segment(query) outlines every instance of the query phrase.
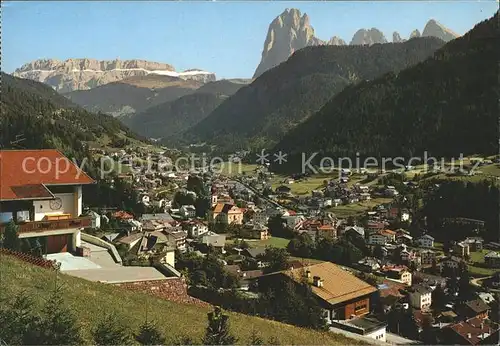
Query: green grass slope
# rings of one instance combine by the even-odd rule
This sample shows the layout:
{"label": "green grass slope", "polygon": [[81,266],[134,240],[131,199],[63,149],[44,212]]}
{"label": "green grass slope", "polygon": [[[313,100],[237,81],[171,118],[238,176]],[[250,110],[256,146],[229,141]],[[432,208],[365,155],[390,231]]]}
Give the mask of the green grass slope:
{"label": "green grass slope", "polygon": [[[90,332],[107,311],[118,315],[129,328],[131,332],[136,332],[145,319],[147,310],[148,320],[155,321],[170,343],[182,336],[190,336],[198,341],[202,339],[207,323],[207,313],[210,309],[197,306],[180,304],[164,300],[145,294],[133,292],[108,284],[95,283],[62,274],[58,275],[57,282],[63,286],[65,301],[74,312],[78,319],[81,326],[83,336],[88,343],[92,342]],[[283,344],[308,345],[322,345],[361,344],[356,341],[337,334],[313,331],[255,317],[234,313],[229,313],[231,330],[239,339],[239,343],[243,344],[248,343],[253,331],[257,331],[266,344],[272,336],[276,338]],[[55,272],[21,262],[9,256],[3,255],[0,258],[0,294],[3,298],[13,297],[23,289],[35,300],[37,310],[42,306],[55,284]]]}

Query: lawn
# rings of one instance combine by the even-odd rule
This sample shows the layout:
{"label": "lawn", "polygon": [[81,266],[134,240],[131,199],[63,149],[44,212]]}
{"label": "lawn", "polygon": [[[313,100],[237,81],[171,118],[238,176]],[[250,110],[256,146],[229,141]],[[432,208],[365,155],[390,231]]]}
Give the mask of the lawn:
{"label": "lawn", "polygon": [[278,248],[286,248],[290,240],[290,239],[283,238],[277,237],[272,237],[266,240],[244,240],[252,247],[263,247],[270,246]]}
{"label": "lawn", "polygon": [[470,252],[470,260],[475,263],[484,263],[484,256],[490,251],[482,249],[484,250],[480,251],[474,252]]}
{"label": "lawn", "polygon": [[489,276],[493,275],[496,271],[496,270],[489,268],[480,267],[478,266],[468,265],[468,270],[471,276],[476,277],[480,277]]}
{"label": "lawn", "polygon": [[246,175],[252,175],[259,166],[255,164],[238,163],[230,162],[224,162],[220,164],[214,164],[213,170],[216,172],[220,172],[220,174],[226,176],[230,177],[237,176],[241,174]]}
{"label": "lawn", "polygon": [[333,212],[339,217],[346,217],[358,215],[370,210],[377,205],[384,203],[388,203],[393,200],[390,198],[374,198],[369,200],[345,205],[338,205],[340,206],[330,208],[329,211]]}
{"label": "lawn", "polygon": [[[181,336],[189,336],[200,341],[207,325],[207,313],[211,309],[204,307],[176,303],[161,299],[142,293],[133,292],[108,284],[96,283],[65,275],[60,273],[56,281],[63,286],[65,301],[78,318],[86,345],[91,343],[90,330],[94,328],[105,312],[118,315],[131,332],[135,332],[145,320],[147,314],[148,321],[154,321],[167,338],[167,344],[171,344]],[[230,327],[232,332],[239,337],[239,344],[248,344],[253,331],[257,331],[266,344],[272,336],[276,338],[283,344],[334,345],[358,344],[360,343],[340,335],[328,332],[318,332],[256,317],[230,312]],[[0,259],[0,272],[2,276],[0,283],[0,294],[2,298],[11,299],[21,288],[34,299],[34,309],[40,309],[54,286],[55,278],[54,272],[27,264],[14,259],[8,256],[2,255]]]}

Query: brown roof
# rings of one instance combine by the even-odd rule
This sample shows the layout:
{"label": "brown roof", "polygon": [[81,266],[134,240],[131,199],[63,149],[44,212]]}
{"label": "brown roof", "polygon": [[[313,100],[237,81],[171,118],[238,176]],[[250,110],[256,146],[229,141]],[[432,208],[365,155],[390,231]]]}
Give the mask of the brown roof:
{"label": "brown roof", "polygon": [[39,185],[68,185],[73,184],[77,185],[94,183],[94,180],[82,171],[79,167],[57,150],[51,149],[43,150],[0,150],[0,200],[10,200],[53,197],[46,192]]}
{"label": "brown roof", "polygon": [[305,270],[311,271],[311,277],[318,276],[323,280],[323,287],[312,286],[313,293],[325,301],[333,305],[339,303],[355,298],[367,295],[377,291],[377,289],[355,276],[349,272],[330,262],[324,262],[301,268],[281,272],[298,282],[302,281],[301,276]]}
{"label": "brown roof", "polygon": [[484,338],[488,336],[493,332],[498,330],[498,325],[492,322],[478,318],[473,318],[447,327],[462,337],[464,341],[468,342],[473,345],[477,344]]}

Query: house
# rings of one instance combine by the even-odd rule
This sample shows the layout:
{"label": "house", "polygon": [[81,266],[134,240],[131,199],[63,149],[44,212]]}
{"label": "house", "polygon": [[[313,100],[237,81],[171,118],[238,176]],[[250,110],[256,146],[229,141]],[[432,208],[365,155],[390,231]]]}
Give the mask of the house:
{"label": "house", "polygon": [[291,188],[287,186],[283,185],[282,185],[278,187],[277,187],[275,191],[279,194],[282,195],[290,195],[291,193]]}
{"label": "house", "polygon": [[121,238],[117,239],[117,243],[125,245],[129,250],[133,247],[140,242],[144,235],[143,233],[135,233],[128,236],[125,236]]}
{"label": "house", "polygon": [[458,242],[452,246],[452,248],[454,255],[464,258],[469,256],[470,255],[470,251],[469,244],[465,242]]}
{"label": "house", "polygon": [[169,243],[174,245],[176,249],[182,252],[186,251],[186,246],[187,232],[179,230],[174,230],[176,231],[163,231],[166,235]]}
{"label": "house", "polygon": [[174,223],[175,221],[169,213],[156,213],[152,214],[143,214],[140,220],[143,221],[152,220],[161,221],[169,223]]}
{"label": "house", "polygon": [[411,286],[412,284],[412,275],[410,271],[405,267],[393,267],[386,270],[384,272],[387,278],[392,279],[402,283],[406,285]]}
{"label": "house", "polygon": [[399,283],[395,281],[384,279],[381,284],[377,285],[378,293],[378,299],[375,300],[375,306],[377,306],[379,311],[383,311],[385,313],[389,312],[393,307],[405,297],[404,293],[407,287],[405,284]]}
{"label": "house", "polygon": [[373,245],[384,245],[386,244],[388,239],[387,238],[386,236],[379,232],[378,233],[374,233],[369,235],[368,238],[368,244]]}
{"label": "house", "polygon": [[444,288],[446,285],[446,278],[440,276],[424,273],[419,271],[415,271],[413,274],[413,281],[416,282],[420,282],[425,284],[429,286],[435,286],[439,285]]}
{"label": "house", "polygon": [[347,237],[348,237],[351,232],[353,232],[352,234],[357,237],[359,236],[360,237],[364,239],[365,237],[365,231],[363,227],[355,226],[347,226],[341,234]]}
{"label": "house", "polygon": [[253,219],[254,223],[262,224],[263,225],[268,225],[269,215],[266,211],[256,211],[253,216]]}
{"label": "house", "polygon": [[396,236],[396,232],[391,230],[382,230],[380,233],[386,237],[388,242],[395,242]]}
{"label": "house", "polygon": [[224,248],[226,243],[226,237],[225,235],[221,235],[210,232],[208,232],[202,236],[202,244],[206,245],[207,246],[212,246],[219,249],[220,249],[222,252]]}
{"label": "house", "polygon": [[484,257],[484,261],[487,266],[493,268],[499,268],[500,266],[500,255],[498,252],[494,251],[489,251]]}
{"label": "house", "polygon": [[427,249],[423,250],[421,250],[420,253],[421,261],[422,265],[432,265],[436,259],[436,254],[433,250]]}
{"label": "house", "polygon": [[463,260],[462,259],[455,256],[449,256],[442,259],[440,264],[443,268],[458,269],[463,262]]}
{"label": "house", "polygon": [[218,203],[209,213],[209,221],[212,223],[219,223],[227,225],[230,224],[243,224],[243,213],[240,208],[232,204]]}
{"label": "house", "polygon": [[484,320],[479,318],[473,318],[447,326],[441,330],[443,339],[445,339],[447,344],[462,345],[488,345],[499,344],[496,342],[492,342],[490,338],[493,335],[498,332],[498,324],[495,323],[488,320]]}
{"label": "house", "polygon": [[311,286],[312,293],[324,310],[327,323],[331,325],[334,321],[343,320],[348,320],[361,317],[370,313],[370,297],[378,290],[349,272],[344,270],[339,266],[330,262],[320,263],[301,268],[287,270],[262,276],[259,280],[259,287],[267,285],[266,280],[274,280],[278,277],[285,280],[290,280],[296,284],[300,284],[306,282]]}
{"label": "house", "polygon": [[482,251],[483,247],[484,240],[482,238],[478,237],[468,237],[463,241],[469,245],[469,248],[470,252],[478,252]]}
{"label": "house", "polygon": [[484,319],[488,318],[488,314],[490,310],[489,305],[482,301],[482,300],[478,298],[473,300],[468,301],[462,304],[457,307],[457,311],[460,316],[468,319],[471,318],[477,318]]}
{"label": "house", "polygon": [[89,226],[93,229],[100,229],[101,227],[101,215],[94,211],[90,210],[84,214],[86,215],[84,216],[89,216],[91,219],[91,226]]}
{"label": "house", "polygon": [[270,238],[271,236],[268,227],[257,223],[251,223],[243,226],[240,232],[240,236],[243,238],[251,239],[266,240]]}
{"label": "house", "polygon": [[133,215],[125,211],[117,211],[111,214],[112,219],[113,218],[120,221],[133,219],[134,217]]}
{"label": "house", "polygon": [[396,234],[396,243],[401,244],[410,245],[413,241],[413,237],[408,234]]}
{"label": "house", "polygon": [[188,222],[187,226],[188,234],[191,238],[197,238],[208,232],[208,226],[203,222],[199,220],[193,220]]}
{"label": "house", "polygon": [[409,295],[410,303],[414,308],[422,310],[427,310],[430,308],[432,301],[431,292],[432,294],[432,289],[426,285],[418,284],[411,287],[411,291],[409,291]]}
{"label": "house", "polygon": [[386,330],[387,324],[380,321],[372,317],[364,317],[355,318],[348,320],[339,321],[335,321],[331,324],[335,327],[345,330],[349,332],[354,333],[361,335],[366,338],[370,338],[378,341],[382,343],[386,343]]}
{"label": "house", "polygon": [[182,205],[179,210],[181,215],[185,218],[187,219],[196,217],[196,208],[192,205]]}
{"label": "house", "polygon": [[257,259],[265,253],[265,248],[263,247],[259,247],[255,248],[248,248],[243,251],[242,254],[243,255],[248,258]]}
{"label": "house", "polygon": [[420,244],[418,245],[424,248],[433,248],[434,246],[434,238],[431,236],[427,234],[426,234],[417,239],[417,243]]}
{"label": "house", "polygon": [[57,150],[47,150],[0,150],[0,232],[3,232],[6,223],[13,221],[18,225],[18,236],[22,239],[27,239],[31,243],[41,247],[41,253],[46,254],[76,251],[81,245],[81,230],[91,226],[92,222],[91,217],[81,217],[82,211],[82,186],[95,183],[93,179],[86,174],[76,165]]}
{"label": "house", "polygon": [[367,272],[371,272],[378,271],[381,267],[379,261],[374,258],[366,257],[358,261],[357,266],[360,270]]}

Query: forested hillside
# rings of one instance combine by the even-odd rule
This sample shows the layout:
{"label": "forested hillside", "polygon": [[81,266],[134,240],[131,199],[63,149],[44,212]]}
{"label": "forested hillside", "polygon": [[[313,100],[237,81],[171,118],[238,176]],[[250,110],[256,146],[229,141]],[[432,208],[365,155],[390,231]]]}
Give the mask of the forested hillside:
{"label": "forested hillside", "polygon": [[494,154],[498,152],[498,120],[499,104],[498,67],[500,42],[497,11],[495,17],[480,23],[464,36],[450,42],[425,61],[398,73],[390,73],[375,80],[364,82],[348,88],[330,100],[320,111],[287,135],[274,149],[296,154],[299,160],[301,152],[318,152],[334,156],[353,156],[358,152],[363,156],[422,156],[426,150],[432,155],[446,157],[471,154]]}
{"label": "forested hillside", "polygon": [[39,148],[56,148],[71,156],[79,153],[81,158],[86,144],[99,139],[105,137],[112,143],[125,142],[129,140],[139,140],[140,138],[133,133],[124,125],[110,116],[90,113],[73,104],[67,99],[56,92],[49,87],[41,83],[18,78],[2,73],[2,88],[0,130],[0,146],[4,148],[12,147],[14,142],[20,138],[24,139],[17,147],[34,149]]}
{"label": "forested hillside", "polygon": [[130,117],[119,117],[124,123],[137,132],[149,138],[161,138],[165,139],[169,137],[178,135],[204,118],[218,106],[227,96],[204,93],[194,93],[196,94],[187,95],[173,101],[164,103],[147,109],[143,112]]}
{"label": "forested hillside", "polygon": [[186,132],[185,139],[190,142],[205,141],[216,144],[230,151],[243,147],[259,148],[277,142],[289,131],[322,107],[330,98],[350,84],[372,79],[391,71],[398,71],[424,60],[444,44],[441,40],[434,38],[421,38],[402,43],[378,44],[370,46],[330,46],[308,47],[296,52],[285,62],[263,74],[248,86],[244,87],[222,104],[204,120]]}

